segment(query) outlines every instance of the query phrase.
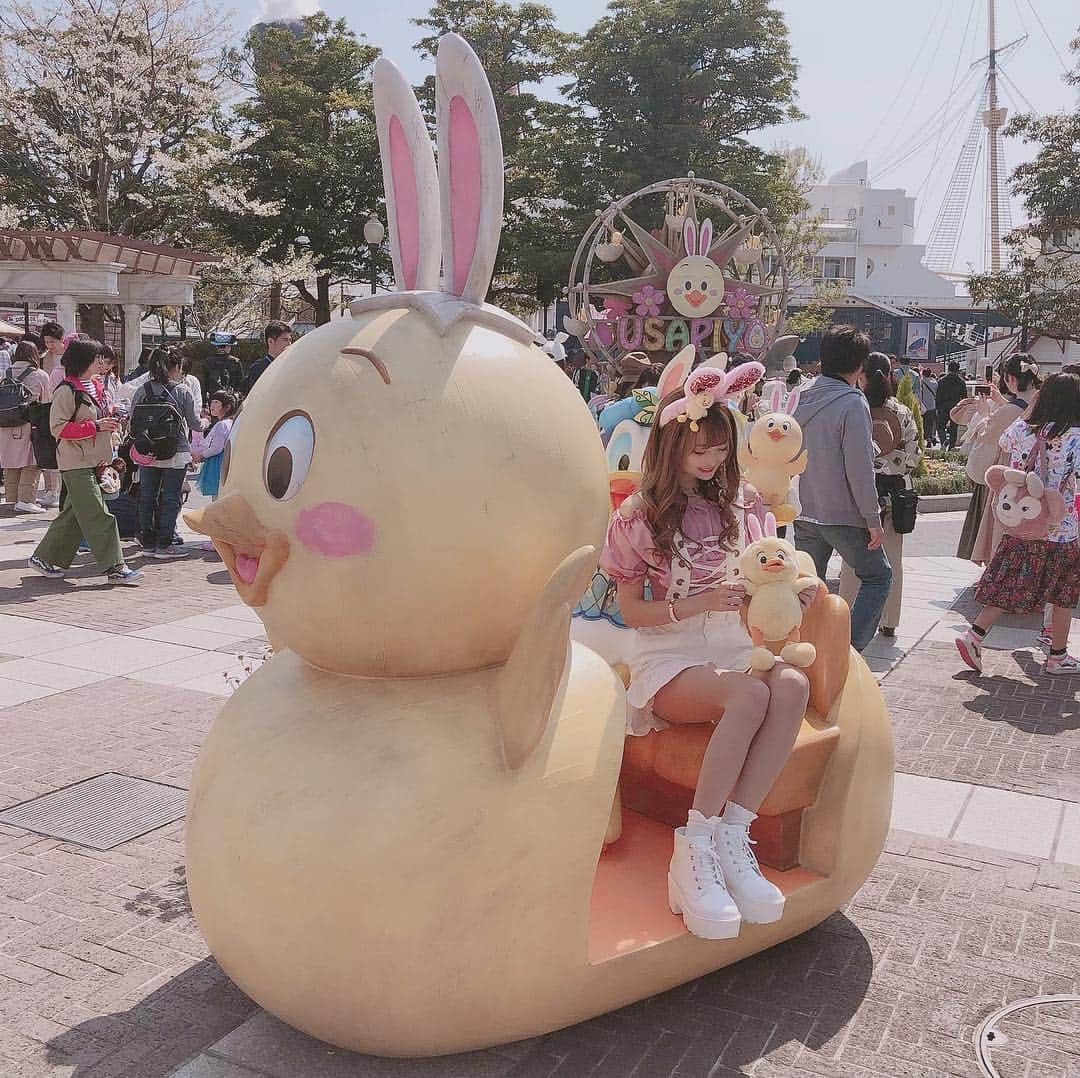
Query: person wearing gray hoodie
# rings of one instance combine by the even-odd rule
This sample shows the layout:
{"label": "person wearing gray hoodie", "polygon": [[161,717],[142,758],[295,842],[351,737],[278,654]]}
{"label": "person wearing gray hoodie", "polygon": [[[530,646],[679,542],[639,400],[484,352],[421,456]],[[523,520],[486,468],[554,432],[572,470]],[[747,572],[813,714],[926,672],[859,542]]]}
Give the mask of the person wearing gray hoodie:
{"label": "person wearing gray hoodie", "polygon": [[824,581],[830,556],[835,550],[855,573],[861,584],[851,611],[851,643],[861,653],[877,632],[878,622],[889,593],[892,571],[882,547],[883,536],[874,471],[874,450],[870,412],[864,395],[857,388],[871,346],[867,335],[851,325],[831,325],[820,343],[821,374],[802,395],[794,415],[802,429],[809,463],[798,484],[802,510],[794,526],[795,546],[811,555],[820,578]]}

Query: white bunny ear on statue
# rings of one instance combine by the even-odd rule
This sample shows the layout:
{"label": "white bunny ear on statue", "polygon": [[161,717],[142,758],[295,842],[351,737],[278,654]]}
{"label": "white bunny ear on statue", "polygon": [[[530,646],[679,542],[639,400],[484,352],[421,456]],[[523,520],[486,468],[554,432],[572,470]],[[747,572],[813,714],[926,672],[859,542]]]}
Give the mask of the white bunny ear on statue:
{"label": "white bunny ear on statue", "polygon": [[746,528],[751,542],[756,542],[763,538],[763,533],[760,521],[752,512],[746,516]]}
{"label": "white bunny ear on statue", "polygon": [[693,256],[698,253],[697,246],[697,240],[698,232],[696,223],[692,218],[687,217],[684,224],[684,230],[683,234],[685,251],[687,256]]}
{"label": "white bunny ear on statue", "polygon": [[436,64],[436,108],[442,223],[442,246],[444,258],[443,290],[468,302],[483,304],[493,273],[501,231],[503,206],[503,155],[499,125],[492,92],[480,61],[470,46],[457,34],[449,33],[439,40]]}
{"label": "white bunny ear on statue", "polygon": [[662,401],[666,396],[682,387],[690,373],[696,356],[696,348],[692,345],[687,345],[672,357],[664,368],[657,385],[658,400]]}
{"label": "white bunny ear on statue", "polygon": [[768,412],[779,412],[783,410],[784,404],[784,385],[779,381],[774,381],[769,385],[767,403]]}
{"label": "white bunny ear on statue", "polygon": [[798,406],[801,396],[801,390],[795,387],[787,398],[784,406],[784,410],[788,415],[793,415]]}
{"label": "white bunny ear on statue", "polygon": [[397,291],[438,289],[442,250],[440,224],[438,178],[430,136],[412,89],[398,68],[391,61],[381,58],[375,64],[373,75],[373,95],[389,225],[389,239]]}
{"label": "white bunny ear on statue", "polygon": [[712,245],[713,235],[713,225],[711,219],[706,219],[703,223],[701,227],[700,237],[698,247],[698,253],[703,256],[707,256]]}

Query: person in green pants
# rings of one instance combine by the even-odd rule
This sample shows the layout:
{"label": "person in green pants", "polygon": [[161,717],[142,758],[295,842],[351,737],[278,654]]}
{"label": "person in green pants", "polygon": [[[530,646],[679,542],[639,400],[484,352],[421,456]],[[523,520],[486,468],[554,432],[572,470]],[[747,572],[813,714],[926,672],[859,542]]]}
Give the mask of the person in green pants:
{"label": "person in green pants", "polygon": [[141,577],[141,572],[127,566],[124,561],[116,520],[107,510],[95,472],[97,464],[112,459],[112,434],[119,422],[107,416],[101,417],[90,376],[92,367],[104,348],[98,341],[76,340],[68,344],[61,361],[66,375],[54,392],[50,409],[50,429],[57,442],[57,460],[67,494],[64,506],[29,559],[29,567],[47,578],[57,579],[65,576],[84,536],[93,553],[100,571],[111,581],[127,583]]}

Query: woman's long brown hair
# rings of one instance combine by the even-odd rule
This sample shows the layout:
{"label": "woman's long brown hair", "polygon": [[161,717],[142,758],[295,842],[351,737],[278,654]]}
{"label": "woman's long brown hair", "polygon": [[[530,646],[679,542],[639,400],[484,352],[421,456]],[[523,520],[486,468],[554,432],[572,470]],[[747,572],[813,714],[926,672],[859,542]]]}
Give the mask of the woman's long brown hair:
{"label": "woman's long brown hair", "polygon": [[658,554],[670,558],[673,554],[674,537],[681,527],[688,500],[680,484],[680,469],[687,455],[699,442],[709,446],[725,444],[730,448],[728,458],[712,480],[700,483],[701,496],[721,508],[720,544],[733,553],[737,548],[738,526],[733,506],[738,494],[740,476],[737,458],[737,424],[731,411],[723,401],[711,407],[705,417],[698,421],[698,432],[691,431],[689,422],[671,421],[661,428],[659,417],[667,405],[682,398],[684,391],[680,389],[667,396],[657,405],[656,418],[643,457],[641,495],[644,513]]}

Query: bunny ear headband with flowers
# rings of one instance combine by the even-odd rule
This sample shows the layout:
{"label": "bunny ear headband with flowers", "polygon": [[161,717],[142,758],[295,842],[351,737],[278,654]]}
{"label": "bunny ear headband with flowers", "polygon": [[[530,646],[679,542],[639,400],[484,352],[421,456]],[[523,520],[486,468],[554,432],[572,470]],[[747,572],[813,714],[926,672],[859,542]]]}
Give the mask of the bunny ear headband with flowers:
{"label": "bunny ear headband with flowers", "polygon": [[665,407],[660,416],[660,428],[674,419],[681,423],[689,422],[691,431],[696,433],[699,429],[699,422],[716,403],[724,403],[751,388],[764,376],[765,369],[761,363],[754,361],[743,363],[729,373],[724,370],[726,356],[722,354],[717,357],[723,365],[718,367],[704,366],[692,372],[685,384],[685,395]]}

